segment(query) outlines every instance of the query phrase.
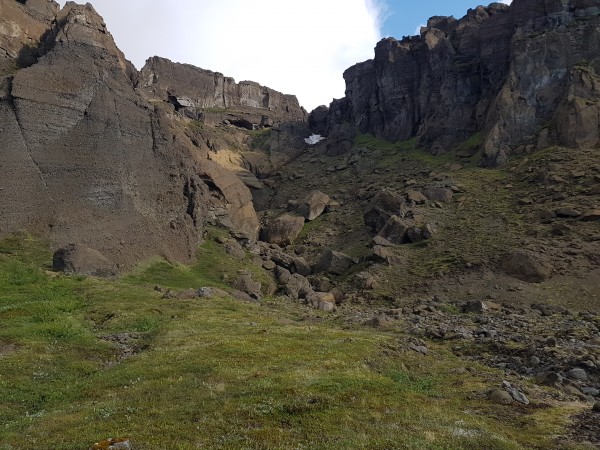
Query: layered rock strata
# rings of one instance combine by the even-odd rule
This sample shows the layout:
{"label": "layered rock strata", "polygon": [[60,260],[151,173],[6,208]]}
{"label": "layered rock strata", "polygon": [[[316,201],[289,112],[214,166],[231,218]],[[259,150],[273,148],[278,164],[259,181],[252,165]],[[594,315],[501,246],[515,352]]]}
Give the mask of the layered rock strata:
{"label": "layered rock strata", "polygon": [[194,144],[182,118],[174,112],[171,103],[151,102],[135,88],[140,76],[116,46],[102,19],[90,4],[82,6],[69,1],[62,10],[51,0],[0,0],[0,192],[0,235],[23,230],[48,237],[55,248],[65,248],[74,243],[96,251],[119,269],[126,268],[143,259],[156,255],[183,262],[193,257],[207,221],[224,225],[254,240],[258,235],[258,222],[249,190],[236,175],[208,158],[209,149]]}

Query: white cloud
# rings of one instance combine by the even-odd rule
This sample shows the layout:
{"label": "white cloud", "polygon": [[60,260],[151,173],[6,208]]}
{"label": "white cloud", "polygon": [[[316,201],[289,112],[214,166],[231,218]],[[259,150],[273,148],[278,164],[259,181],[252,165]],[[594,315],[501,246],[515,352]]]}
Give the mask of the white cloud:
{"label": "white cloud", "polygon": [[421,23],[415,28],[414,35],[420,35],[422,26],[423,27],[426,27],[426,25],[425,23]]}
{"label": "white cloud", "polygon": [[221,72],[238,80],[252,80],[285,93],[297,95],[301,104],[309,110],[343,96],[345,87],[342,74],[349,66],[373,57],[373,48],[381,36],[381,23],[385,12],[383,0],[304,0],[300,2],[283,0],[262,0],[258,2],[246,0],[180,0],[176,2],[163,0],[93,0],[93,5],[104,18],[118,45],[128,58],[140,69],[146,58],[155,55]]}

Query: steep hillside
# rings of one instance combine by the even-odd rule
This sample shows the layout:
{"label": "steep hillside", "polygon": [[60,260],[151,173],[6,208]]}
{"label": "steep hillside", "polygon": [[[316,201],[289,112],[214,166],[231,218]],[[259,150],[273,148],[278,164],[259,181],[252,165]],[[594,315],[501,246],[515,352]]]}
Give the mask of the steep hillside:
{"label": "steep hillside", "polygon": [[[191,82],[184,90],[176,83],[181,79],[171,75],[184,67],[157,59],[139,74],[117,48],[102,19],[89,4],[82,6],[70,3],[60,11],[56,3],[44,0],[29,1],[1,0],[0,5],[0,45],[2,49],[0,115],[3,126],[0,144],[1,211],[0,236],[14,231],[27,230],[50,238],[55,249],[77,244],[87,254],[88,266],[102,262],[108,272],[116,272],[153,255],[160,255],[173,260],[190,260],[202,236],[205,223],[222,223],[252,239],[257,238],[258,224],[249,190],[231,168],[240,169],[240,165],[227,163],[211,156],[219,145],[218,130],[208,134],[200,130],[205,117],[196,111],[193,116],[175,95],[206,96],[204,85]],[[233,136],[245,148],[249,148],[250,132],[236,133],[237,129],[258,128],[288,121],[303,121],[305,114],[296,99],[250,82],[238,84],[220,74],[220,79],[231,88],[220,103],[202,104],[209,109],[241,112],[220,134]],[[176,85],[165,87],[162,80],[168,78]]]}

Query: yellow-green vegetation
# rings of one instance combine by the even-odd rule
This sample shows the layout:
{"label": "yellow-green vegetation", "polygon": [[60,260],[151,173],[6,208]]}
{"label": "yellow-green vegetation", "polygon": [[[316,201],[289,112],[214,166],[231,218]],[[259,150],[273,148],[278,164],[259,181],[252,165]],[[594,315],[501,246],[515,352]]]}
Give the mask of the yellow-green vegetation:
{"label": "yellow-green vegetation", "polygon": [[186,124],[187,128],[191,131],[195,133],[195,132],[199,132],[203,130],[204,129],[204,125],[201,121],[197,120],[189,120]]}
{"label": "yellow-green vegetation", "polygon": [[251,147],[253,149],[258,149],[262,150],[265,148],[266,144],[272,133],[272,128],[264,128],[248,132],[252,138],[252,142]]}
{"label": "yellow-green vegetation", "polygon": [[224,253],[223,247],[214,240],[218,235],[225,236],[219,229],[209,228],[207,238],[197,251],[195,264],[190,265],[176,264],[167,262],[163,260],[157,260],[141,265],[135,270],[123,277],[123,283],[136,286],[140,285],[151,287],[158,285],[166,288],[177,289],[183,289],[192,287],[209,286],[224,288],[233,282],[238,272],[243,271],[250,272],[255,280],[261,282],[263,286],[273,285],[273,280],[267,275],[265,271],[252,264],[249,254],[244,260],[239,260]]}
{"label": "yellow-green vegetation", "polygon": [[476,164],[476,158],[471,157],[483,141],[483,137],[480,133],[476,133],[464,141],[454,146],[448,152],[438,155],[434,155],[417,146],[417,138],[412,138],[405,141],[391,142],[381,138],[377,138],[370,134],[362,134],[357,136],[354,143],[355,147],[363,147],[369,150],[369,154],[371,158],[378,161],[378,167],[381,169],[389,168],[395,164],[401,163],[405,161],[424,164],[431,169],[438,169],[449,163],[458,162],[471,165]]}
{"label": "yellow-green vegetation", "polygon": [[489,405],[483,394],[491,381],[501,380],[500,375],[476,365],[472,372],[457,371],[464,364],[444,347],[431,344],[428,357],[405,351],[398,344],[398,332],[337,325],[324,314],[277,299],[268,299],[261,305],[239,302],[227,297],[186,300],[164,299],[148,286],[153,283],[182,288],[225,285],[218,273],[232,274],[235,268],[214,265],[218,250],[210,246],[200,250],[198,263],[188,268],[156,263],[116,281],[59,275],[48,271],[50,256],[44,244],[22,235],[0,241],[0,449],[85,449],[95,442],[110,437],[129,437],[137,449],[194,449],[198,448],[249,449],[494,449],[553,448],[553,438],[565,424],[565,410],[551,406],[522,408]]}

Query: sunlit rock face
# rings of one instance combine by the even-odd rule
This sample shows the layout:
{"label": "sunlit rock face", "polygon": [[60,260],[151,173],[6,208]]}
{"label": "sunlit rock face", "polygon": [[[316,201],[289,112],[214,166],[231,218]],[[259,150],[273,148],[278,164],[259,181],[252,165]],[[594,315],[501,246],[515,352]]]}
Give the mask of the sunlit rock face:
{"label": "sunlit rock face", "polygon": [[135,89],[139,75],[116,46],[102,19],[90,4],[84,6],[69,2],[60,12],[56,3],[43,0],[20,2],[13,0],[0,0],[0,45],[4,51],[0,81],[0,235],[25,230],[48,237],[55,248],[65,248],[71,244],[84,245],[121,270],[155,254],[183,262],[192,258],[201,239],[206,220],[218,210],[227,225],[254,240],[258,235],[258,223],[250,192],[237,176],[207,158],[206,151],[195,147],[174,115],[170,103],[151,103]]}

